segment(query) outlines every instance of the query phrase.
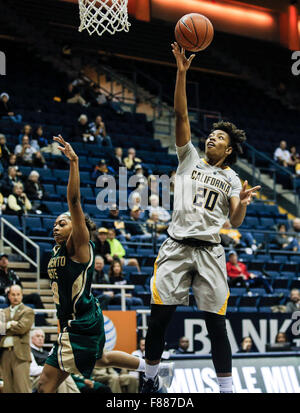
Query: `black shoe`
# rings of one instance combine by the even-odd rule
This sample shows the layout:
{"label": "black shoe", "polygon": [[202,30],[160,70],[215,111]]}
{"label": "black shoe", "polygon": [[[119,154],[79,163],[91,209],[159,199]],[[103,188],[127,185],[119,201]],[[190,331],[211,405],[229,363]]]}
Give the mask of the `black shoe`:
{"label": "black shoe", "polygon": [[156,375],[154,379],[148,379],[147,381],[144,375],[142,379],[143,380],[141,389],[141,393],[164,393],[163,388],[162,382],[158,375]]}

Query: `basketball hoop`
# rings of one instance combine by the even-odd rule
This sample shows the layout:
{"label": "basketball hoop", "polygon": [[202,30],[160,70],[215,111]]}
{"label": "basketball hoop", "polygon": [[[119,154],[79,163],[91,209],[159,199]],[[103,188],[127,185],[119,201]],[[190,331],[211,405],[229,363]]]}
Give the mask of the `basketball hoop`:
{"label": "basketball hoop", "polygon": [[124,31],[128,32],[130,24],[128,21],[128,13],[127,8],[128,0],[79,0],[79,5],[80,19],[81,23],[79,29],[80,32],[86,29],[91,36],[95,32],[100,36],[106,31],[113,35],[115,32]]}

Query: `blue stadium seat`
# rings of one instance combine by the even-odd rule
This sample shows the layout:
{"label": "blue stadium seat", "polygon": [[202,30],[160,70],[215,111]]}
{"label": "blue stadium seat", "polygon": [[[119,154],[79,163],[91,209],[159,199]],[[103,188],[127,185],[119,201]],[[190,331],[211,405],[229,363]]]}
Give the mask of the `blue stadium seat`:
{"label": "blue stadium seat", "polygon": [[296,278],[291,280],[291,282],[289,286],[290,289],[297,288],[295,289],[300,289],[300,277],[298,277]]}
{"label": "blue stadium seat", "polygon": [[258,307],[265,307],[279,305],[280,303],[281,297],[274,294],[265,294],[258,299]]}
{"label": "blue stadium seat", "polygon": [[241,296],[238,303],[238,307],[256,307],[257,305],[258,295],[256,294],[254,294],[250,296],[247,294],[245,294]]}
{"label": "blue stadium seat", "polygon": [[286,263],[288,260],[288,256],[284,255],[280,255],[276,254],[278,255],[273,255],[273,261],[276,261],[282,263]]}
{"label": "blue stadium seat", "polygon": [[66,185],[68,183],[69,175],[69,170],[64,170],[54,169],[53,171],[53,175],[58,181],[60,185]]}
{"label": "blue stadium seat", "polygon": [[50,218],[42,217],[42,223],[43,227],[47,229],[47,231],[48,231],[53,229],[54,221],[55,223],[55,218]]}
{"label": "blue stadium seat", "polygon": [[259,310],[255,307],[239,307],[238,310],[238,312],[243,313],[257,313],[258,311]]}
{"label": "blue stadium seat", "polygon": [[238,312],[238,308],[236,307],[227,307],[226,313],[234,313]]}
{"label": "blue stadium seat", "polygon": [[281,264],[280,271],[283,272],[290,272],[297,273],[299,270],[299,264],[291,262],[285,262]]}
{"label": "blue stadium seat", "polygon": [[[20,225],[20,221],[18,216],[16,215],[2,215],[2,217],[15,227],[20,230],[22,229],[22,226]],[[1,215],[0,218],[1,220]]]}
{"label": "blue stadium seat", "polygon": [[291,277],[279,277],[281,278],[277,278],[272,281],[272,287],[274,290],[279,289],[288,289],[291,282]]}
{"label": "blue stadium seat", "polygon": [[258,310],[259,313],[272,313],[272,311],[270,307],[264,306],[266,307],[259,307]]}
{"label": "blue stadium seat", "polygon": [[91,187],[81,187],[80,190],[81,197],[83,198],[85,202],[87,202],[87,198],[95,202],[96,198],[95,197],[93,191]]}
{"label": "blue stadium seat", "polygon": [[230,294],[234,295],[241,296],[246,293],[246,288],[238,288],[232,287],[234,288],[230,288]]}
{"label": "blue stadium seat", "polygon": [[231,293],[228,299],[227,305],[229,306],[227,307],[236,307],[238,304],[240,297],[239,295],[235,295]]}
{"label": "blue stadium seat", "polygon": [[65,185],[57,185],[56,188],[56,192],[60,197],[61,201],[62,201],[66,200],[67,194],[67,186]]}
{"label": "blue stadium seat", "polygon": [[265,294],[265,292],[266,292],[264,288],[251,288],[251,293],[252,293],[259,296]]}
{"label": "blue stadium seat", "polygon": [[0,304],[0,308],[7,308],[8,306],[8,304],[2,303]]}
{"label": "blue stadium seat", "polygon": [[51,213],[51,215],[58,215],[64,212],[65,212],[65,210],[61,202],[56,202],[46,201],[44,202],[48,209]]}
{"label": "blue stadium seat", "polygon": [[260,225],[265,228],[269,228],[275,225],[275,222],[273,218],[260,218]]}
{"label": "blue stadium seat", "polygon": [[84,207],[85,212],[89,215],[93,217],[95,217],[99,216],[100,211],[95,204],[85,204]]}

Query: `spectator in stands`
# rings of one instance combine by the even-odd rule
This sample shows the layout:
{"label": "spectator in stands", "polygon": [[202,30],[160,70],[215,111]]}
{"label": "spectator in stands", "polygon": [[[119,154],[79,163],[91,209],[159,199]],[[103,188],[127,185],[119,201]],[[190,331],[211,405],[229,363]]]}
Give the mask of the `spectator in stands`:
{"label": "spectator in stands", "polygon": [[2,192],[5,197],[8,197],[10,193],[12,193],[14,185],[19,184],[17,183],[22,183],[18,175],[17,167],[13,166],[9,166],[6,174],[1,181],[1,188]]}
{"label": "spectator in stands", "polygon": [[[138,342],[137,350],[134,350],[131,354],[137,357],[145,359],[145,338],[140,338]],[[137,380],[139,380],[139,392],[141,387],[142,381],[142,373],[135,371],[131,371],[128,373],[132,376],[136,377]]]}
{"label": "spectator in stands", "polygon": [[[9,288],[13,285],[18,285],[23,288],[20,278],[18,276],[12,268],[9,268],[9,260],[7,254],[1,254],[0,257],[0,303],[8,303],[7,299],[7,295]],[[44,306],[38,293],[33,293],[29,294],[23,295],[23,304],[32,304],[35,308],[43,310]]]}
{"label": "spectator in stands", "polygon": [[220,231],[221,240],[221,244],[226,247],[230,246],[234,248],[246,248],[245,253],[251,254],[257,250],[256,242],[250,232],[244,232],[241,234],[238,229],[233,229],[229,219],[223,225],[222,229]]}
{"label": "spectator in stands", "polygon": [[14,122],[15,123],[20,123],[22,120],[22,116],[19,114],[15,114],[15,113],[12,108],[9,95],[6,93],[1,93],[0,96],[0,118],[3,120],[10,120]]}
{"label": "spectator in stands", "polygon": [[32,210],[32,205],[25,192],[24,193],[24,188],[22,183],[18,183],[13,186],[13,190],[11,194],[8,196],[7,203],[6,213],[8,214],[17,215],[21,215],[26,214],[30,211]]}
{"label": "spectator in stands", "polygon": [[19,159],[21,164],[26,166],[46,167],[46,162],[43,156],[40,151],[37,151],[29,142],[29,137],[25,135],[24,135],[22,140],[22,144],[18,144],[15,148],[15,153]]}
{"label": "spectator in stands", "polygon": [[155,194],[154,194],[149,197],[149,199],[150,205],[148,209],[150,215],[154,212],[156,212],[158,215],[158,220],[162,222],[167,223],[171,220],[171,216],[169,212],[164,208],[160,206],[159,205],[159,196]]}
{"label": "spectator in stands", "polygon": [[137,350],[134,350],[131,354],[138,357],[143,358],[145,358],[145,338],[141,337],[138,342],[138,346]]}
{"label": "spectator in stands", "polygon": [[109,210],[108,219],[110,219],[114,221],[112,223],[108,223],[108,227],[111,228],[115,228],[116,232],[116,236],[118,240],[122,243],[123,243],[130,239],[130,234],[126,233],[125,228],[124,217],[121,215],[118,207],[117,204],[113,204],[110,208]]}
{"label": "spectator in stands", "polygon": [[141,182],[145,182],[146,184],[147,180],[144,174],[144,170],[141,164],[136,164],[134,168],[135,174],[138,178],[141,178]]}
{"label": "spectator in stands", "polygon": [[31,141],[33,136],[32,135],[32,126],[29,124],[25,124],[22,129],[21,132],[18,137],[18,143],[21,144],[22,144],[23,137],[26,136],[30,139],[28,140]]}
{"label": "spectator in stands", "polygon": [[[18,171],[17,157],[14,153],[10,153],[9,159],[8,162],[8,167],[11,166],[15,166],[17,169]],[[19,171],[16,173],[20,176],[22,176],[22,172]]]}
{"label": "spectator in stands", "polygon": [[285,167],[288,167],[290,164],[290,155],[291,157],[289,150],[287,149],[287,145],[286,141],[282,140],[280,143],[279,147],[275,150],[274,155],[274,159],[281,165]]}
{"label": "spectator in stands", "polygon": [[[30,378],[33,392],[36,392],[38,387],[38,382],[44,365],[49,353],[49,351],[44,350],[45,338],[45,334],[43,330],[36,328],[30,332],[30,345],[31,355],[30,374]],[[57,393],[80,393],[72,377],[68,376],[66,380],[58,387]]]}
{"label": "spectator in stands", "polygon": [[110,264],[114,261],[111,255],[110,245],[107,240],[108,235],[108,231],[106,227],[102,227],[97,230],[97,237],[95,241],[95,254],[103,257],[105,264]]}
{"label": "spectator in stands", "polygon": [[72,134],[73,140],[81,142],[94,143],[95,143],[95,139],[91,131],[88,123],[88,119],[87,115],[83,114],[81,114],[78,119],[77,125],[73,127]]}
{"label": "spectator in stands", "polygon": [[141,159],[136,157],[136,152],[135,148],[129,148],[127,153],[127,157],[124,158],[124,163],[127,169],[131,171],[133,171],[136,164],[140,164],[142,161]]}
{"label": "spectator in stands", "polygon": [[291,146],[290,149],[290,160],[289,164],[293,166],[300,162],[300,155],[297,151],[297,150],[296,146]]}
{"label": "spectator in stands", "polygon": [[[112,284],[121,285],[126,285],[127,281],[124,277],[121,261],[115,259],[111,264],[109,272],[110,283]],[[127,293],[125,294],[126,300],[126,306],[138,306],[143,305],[143,303],[142,299],[138,297],[134,297],[131,293]],[[121,304],[121,293],[115,293],[114,297],[111,302],[111,304],[117,305]]]}
{"label": "spectator in stands", "polygon": [[25,184],[25,191],[28,197],[32,204],[32,208],[34,212],[39,213],[43,212],[45,213],[49,213],[49,211],[46,205],[42,202],[46,194],[45,189],[43,185],[39,180],[39,173],[34,170],[30,172],[30,173]]}
{"label": "spectator in stands", "polygon": [[278,332],[275,338],[275,343],[283,343],[290,344],[287,338],[287,336],[285,332]]}
{"label": "spectator in stands", "polygon": [[93,172],[92,173],[91,178],[97,180],[98,176],[113,175],[114,173],[114,172],[111,167],[108,167],[106,162],[105,159],[100,159],[98,163],[95,167]]}
{"label": "spectator in stands", "polygon": [[8,297],[11,306],[4,309],[6,324],[6,334],[0,339],[0,346],[2,350],[0,362],[2,367],[2,372],[4,384],[3,393],[31,393],[32,391],[29,376],[29,372],[31,359],[29,337],[30,330],[34,322],[34,311],[29,307],[25,306],[22,302],[22,288],[18,285],[14,285],[9,288]]}
{"label": "spectator in stands", "polygon": [[125,227],[127,232],[131,235],[130,240],[132,241],[136,241],[140,242],[141,241],[146,240],[150,241],[152,239],[152,235],[148,232],[146,223],[142,220],[140,218],[141,211],[140,207],[136,206],[131,209],[130,216],[130,223],[126,223]]}
{"label": "spectator in stands", "polygon": [[64,100],[68,103],[75,104],[77,103],[83,106],[85,106],[88,104],[87,103],[83,97],[81,96],[80,91],[78,88],[71,83],[69,83],[67,87],[67,89],[64,95]]}
{"label": "spectator in stands", "polygon": [[142,220],[146,219],[145,218],[145,212],[141,204],[141,194],[138,189],[137,189],[132,192],[131,193],[128,199],[128,204],[130,209],[132,209],[135,207],[139,207],[140,209],[140,214],[139,218]]}
{"label": "spectator in stands", "polygon": [[251,337],[248,336],[243,338],[241,343],[240,346],[239,351],[238,349],[237,353],[243,353],[252,352],[254,351],[252,347],[253,347],[253,343]]}
{"label": "spectator in stands", "polygon": [[88,94],[85,95],[85,96],[87,100],[91,105],[91,106],[96,107],[103,106],[107,104],[107,100],[106,96],[102,93],[101,92],[101,87],[96,84],[92,83],[90,86],[90,88],[88,90]]}
{"label": "spectator in stands", "polygon": [[5,213],[6,207],[6,203],[4,202],[4,198],[1,192],[0,193],[0,215],[4,213]]}
{"label": "spectator in stands", "polygon": [[189,340],[187,337],[183,336],[179,338],[178,345],[176,349],[172,350],[170,350],[170,353],[179,354],[191,354],[195,353],[192,351],[188,351],[189,345]]}
{"label": "spectator in stands", "polygon": [[31,142],[34,147],[38,150],[40,149],[38,148],[43,148],[48,146],[48,140],[45,136],[44,131],[42,125],[39,125],[36,129],[33,135],[32,142]]}
{"label": "spectator in stands", "polygon": [[140,267],[138,262],[137,259],[133,258],[125,258],[126,252],[120,241],[116,238],[116,232],[113,228],[109,228],[111,229],[108,229],[108,238],[107,240],[110,245],[111,256],[115,259],[119,259],[123,267],[124,266],[135,266],[140,274]]}
{"label": "spectator in stands", "polygon": [[289,250],[298,251],[299,247],[297,239],[287,235],[287,233],[286,235],[287,229],[285,224],[279,224],[278,227],[278,233],[273,241],[277,244],[279,249]]}
{"label": "spectator in stands", "polygon": [[[93,278],[93,283],[96,284],[110,284],[110,282],[108,274],[104,272],[104,260],[102,256],[98,254],[95,258],[95,264]],[[100,289],[93,289],[92,291],[93,293],[98,299],[103,310],[107,310],[107,307],[114,296],[114,292],[113,290],[105,289],[106,290]]]}
{"label": "spectator in stands", "polygon": [[167,231],[168,226],[169,225],[165,223],[160,221],[157,212],[151,212],[149,216],[149,218],[146,222],[148,227],[152,234],[156,229],[156,235],[165,234],[167,239],[166,229]]}
{"label": "spectator in stands", "polygon": [[6,144],[6,138],[4,134],[0,134],[0,164],[1,170],[0,168],[0,173],[3,173],[3,170],[8,167],[9,163],[10,152]]}
{"label": "spectator in stands", "polygon": [[272,293],[273,289],[265,276],[261,275],[257,275],[253,273],[249,273],[247,270],[247,266],[242,262],[238,261],[238,257],[236,252],[232,250],[228,253],[229,260],[226,264],[227,272],[229,279],[229,287],[239,286],[246,287],[248,291],[250,287],[258,287],[263,286],[267,293]]}
{"label": "spectator in stands", "polygon": [[293,313],[294,311],[298,311],[300,308],[300,291],[297,289],[295,288],[290,291],[290,300],[286,305],[286,312],[289,313]]}
{"label": "spectator in stands", "polygon": [[123,153],[123,149],[120,147],[116,147],[115,149],[115,153],[112,157],[110,161],[110,166],[114,169],[115,173],[119,174],[119,168],[121,167],[125,167],[125,165],[122,159]]}
{"label": "spectator in stands", "polygon": [[111,147],[113,146],[111,140],[110,135],[109,137],[107,133],[105,124],[102,119],[102,116],[98,115],[98,117],[97,115],[94,122],[93,122],[89,125],[90,131],[93,136],[96,140],[97,144],[101,146]]}

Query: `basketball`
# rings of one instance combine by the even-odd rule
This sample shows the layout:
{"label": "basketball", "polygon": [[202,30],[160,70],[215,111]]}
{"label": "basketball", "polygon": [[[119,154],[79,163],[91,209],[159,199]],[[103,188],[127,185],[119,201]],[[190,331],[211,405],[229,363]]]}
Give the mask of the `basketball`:
{"label": "basketball", "polygon": [[180,18],[175,27],[175,37],[178,44],[183,48],[189,51],[193,52],[197,52],[201,51],[205,49],[209,46],[212,41],[214,35],[214,31],[213,26],[209,19],[203,15],[196,13],[187,14]]}

